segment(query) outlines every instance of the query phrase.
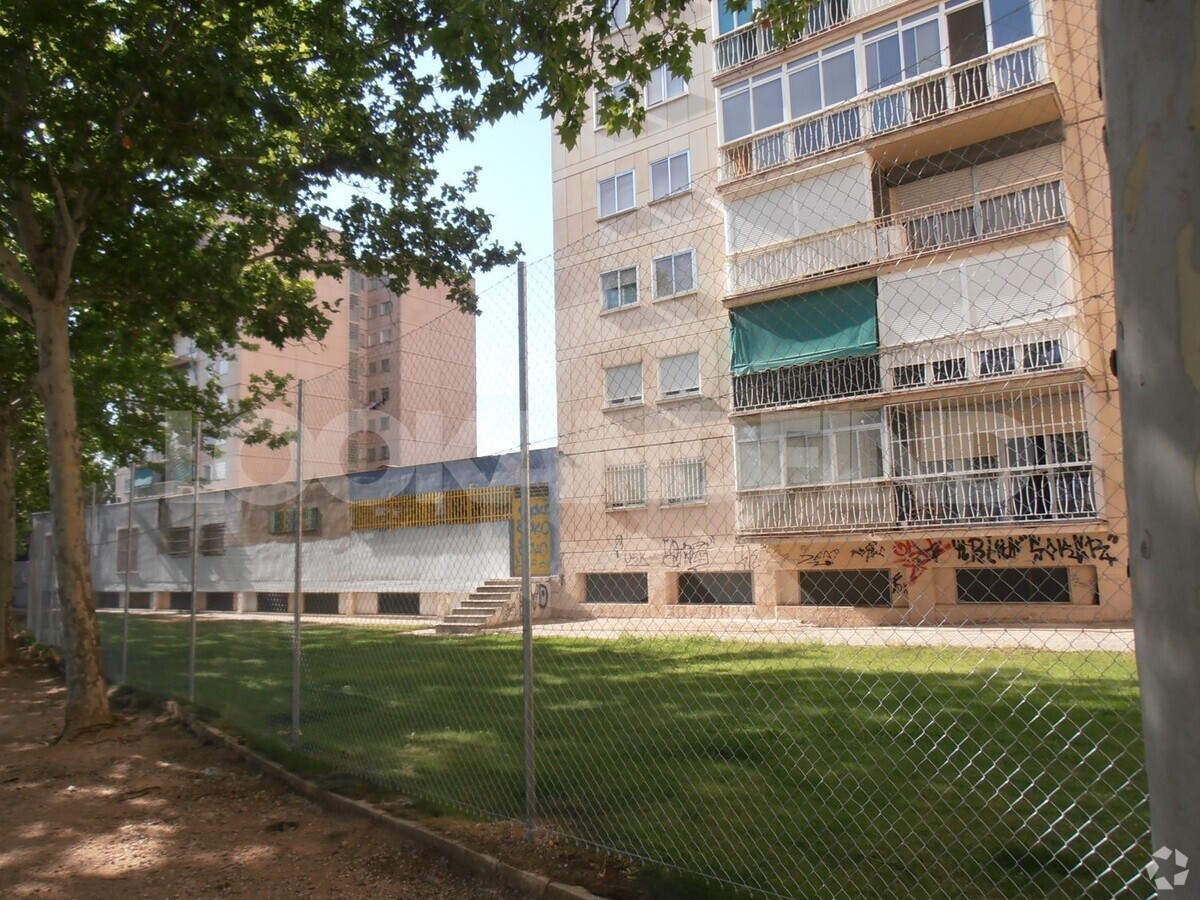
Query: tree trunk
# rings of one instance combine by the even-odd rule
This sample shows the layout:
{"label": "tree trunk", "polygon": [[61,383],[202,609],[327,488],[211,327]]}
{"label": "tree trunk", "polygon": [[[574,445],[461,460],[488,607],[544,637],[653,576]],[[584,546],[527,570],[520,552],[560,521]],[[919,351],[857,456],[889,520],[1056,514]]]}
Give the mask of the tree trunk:
{"label": "tree trunk", "polygon": [[15,497],[15,452],[13,435],[18,417],[11,412],[11,407],[0,410],[0,666],[8,665],[12,655],[13,614],[15,587],[16,522]]}
{"label": "tree trunk", "polygon": [[90,568],[90,552],[87,540],[81,466],[82,444],[77,422],[77,412],[70,357],[67,303],[39,298],[32,303],[39,364],[37,386],[44,408],[48,453],[55,556],[62,613],[67,692],[64,738],[68,740],[85,731],[113,723],[104,679]]}

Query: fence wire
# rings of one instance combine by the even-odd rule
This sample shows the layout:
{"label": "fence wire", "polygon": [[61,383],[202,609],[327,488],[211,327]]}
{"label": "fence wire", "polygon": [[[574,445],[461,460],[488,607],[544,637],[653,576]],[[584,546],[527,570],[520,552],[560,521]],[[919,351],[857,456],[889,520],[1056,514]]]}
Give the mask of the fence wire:
{"label": "fence wire", "polygon": [[[268,417],[304,434],[298,501],[295,446],[228,455],[238,486],[202,492],[195,703],[270,746],[292,741],[292,612],[301,605],[300,752],[438,806],[514,821],[526,815],[519,540],[531,538],[537,828],[768,896],[1148,896],[1149,829],[1132,627],[1115,344],[1110,219],[1092,3],[1003,0],[930,6],[925,13],[889,22],[886,2],[823,3],[806,39],[778,48],[768,25],[739,26],[717,41],[686,86],[659,79],[643,136],[585,133],[579,149],[555,151],[555,256],[528,266],[531,515],[520,520],[515,277],[483,290],[477,319],[424,288],[398,297],[352,275],[343,288],[344,357],[302,383]],[[122,642],[125,505],[94,510],[93,561],[110,675],[163,694],[186,695],[188,633],[178,612],[190,608],[189,494],[135,500],[128,643]],[[30,624],[45,641],[59,628],[43,520],[36,534]],[[302,590],[294,591],[296,529],[302,533]]]}

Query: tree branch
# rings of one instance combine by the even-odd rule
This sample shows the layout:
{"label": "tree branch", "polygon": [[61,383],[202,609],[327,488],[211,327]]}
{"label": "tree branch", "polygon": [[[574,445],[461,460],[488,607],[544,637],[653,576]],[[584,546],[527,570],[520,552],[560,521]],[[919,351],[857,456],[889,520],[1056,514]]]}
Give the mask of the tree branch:
{"label": "tree branch", "polygon": [[[33,281],[25,271],[15,253],[5,246],[0,245],[0,272],[17,286],[25,296],[21,296],[0,283],[0,296],[10,310],[30,322],[32,315],[32,298],[38,295],[37,288]],[[28,319],[23,311],[28,312]]]}
{"label": "tree branch", "polygon": [[32,307],[26,299],[11,291],[0,282],[0,305],[29,325],[33,325]]}

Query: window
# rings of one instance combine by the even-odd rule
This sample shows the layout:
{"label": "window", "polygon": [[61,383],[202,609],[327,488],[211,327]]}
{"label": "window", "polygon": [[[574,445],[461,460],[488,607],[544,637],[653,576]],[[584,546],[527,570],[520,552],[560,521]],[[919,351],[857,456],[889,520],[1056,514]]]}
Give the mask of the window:
{"label": "window", "polygon": [[608,0],[610,15],[610,31],[614,31],[624,27],[628,23],[629,13],[629,0]]}
{"label": "window", "polygon": [[933,361],[932,366],[934,383],[946,383],[966,380],[966,359],[960,357],[950,359]]}
{"label": "window", "polygon": [[379,450],[379,459],[382,461],[386,461],[390,459],[390,447],[386,445],[381,446]]}
{"label": "window", "polygon": [[1062,368],[1064,364],[1061,342],[1056,339],[1025,344],[1022,349],[1023,361],[1023,368],[1028,371]]}
{"label": "window", "polygon": [[884,445],[881,413],[877,409],[864,411],[811,413],[758,423],[748,422],[736,427],[738,487],[744,489],[830,483],[881,478],[884,471]]}
{"label": "window", "polygon": [[705,461],[702,457],[662,462],[660,469],[660,479],[663,504],[670,506],[705,503],[706,496],[706,476]]}
{"label": "window", "polygon": [[375,447],[369,447],[367,451],[367,462],[375,462],[377,455],[377,451]]}
{"label": "window", "polygon": [[755,9],[760,4],[755,0],[746,0],[744,7],[739,10],[731,9],[728,0],[716,0],[716,14],[718,34],[725,34],[751,23]]}
{"label": "window", "polygon": [[393,302],[389,300],[379,304],[378,311],[378,315],[382,316],[391,314],[393,307]]}
{"label": "window", "polygon": [[394,615],[415,616],[420,615],[420,593],[413,593],[380,592],[378,596],[378,615]]}
{"label": "window", "polygon": [[338,614],[338,603],[339,595],[335,593],[325,593],[303,593],[303,613],[310,614],[333,615]]}
{"label": "window", "polygon": [[180,557],[191,555],[191,528],[187,526],[176,526],[168,529],[167,536],[167,556]]}
{"label": "window", "polygon": [[1013,373],[1016,369],[1016,356],[1014,347],[1000,347],[980,351],[978,355],[980,377],[993,377]]}
{"label": "window", "polygon": [[368,363],[368,375],[371,376],[375,375],[377,371],[377,364],[374,360]]}
{"label": "window", "polygon": [[646,106],[653,106],[682,95],[687,92],[687,79],[682,76],[673,75],[668,66],[663,65],[651,72],[651,76],[646,91]]}
{"label": "window", "polygon": [[138,548],[139,532],[137,528],[130,529],[120,528],[118,532],[117,543],[117,573],[138,572]]}
{"label": "window", "polygon": [[603,218],[633,208],[636,203],[636,192],[634,171],[630,170],[598,181],[599,203],[599,217]]}
{"label": "window", "polygon": [[962,568],[955,571],[958,603],[1071,603],[1069,572],[1066,567],[1044,568]]}
{"label": "window", "polygon": [[1012,437],[1006,441],[1008,468],[1024,470],[1013,477],[1013,513],[1021,519],[1092,516],[1096,512],[1089,440],[1085,431]]}
{"label": "window", "polygon": [[691,186],[690,165],[690,154],[687,150],[650,163],[651,200],[656,200],[689,190]]}
{"label": "window", "polygon": [[289,604],[289,595],[285,593],[265,593],[261,592],[256,594],[256,611],[268,613],[287,613]]}
{"label": "window", "polygon": [[[791,118],[800,118],[854,98],[859,93],[854,41],[849,41],[800,59],[788,67],[789,110]],[[799,155],[808,155],[858,139],[861,135],[861,125],[858,108],[849,108],[831,117],[807,123],[796,130]]]}
{"label": "window", "polygon": [[225,460],[220,460],[213,463],[211,467],[211,480],[217,481],[224,480],[227,474],[227,464]]}
{"label": "window", "polygon": [[122,595],[118,592],[112,592],[102,591],[97,593],[97,607],[104,609],[121,608],[121,599]]}
{"label": "window", "polygon": [[372,389],[368,391],[367,398],[369,404],[375,404],[377,399],[377,394],[376,390]]}
{"label": "window", "polygon": [[[269,531],[272,534],[295,533],[295,507],[276,510],[270,512]],[[305,532],[315,531],[319,527],[320,517],[320,511],[317,506],[303,508],[303,526]]]}
{"label": "window", "polygon": [[636,265],[601,274],[601,285],[603,309],[607,311],[633,305],[638,302],[638,274]]}
{"label": "window", "polygon": [[200,535],[200,552],[204,555],[212,556],[225,554],[225,523],[212,523],[202,525]]}
{"label": "window", "polygon": [[390,426],[390,416],[385,415],[380,418],[379,423],[379,431],[389,430]]}
{"label": "window", "polygon": [[351,294],[349,298],[349,313],[352,321],[357,321],[360,316],[361,301],[359,294]]}
{"label": "window", "polygon": [[884,607],[892,605],[890,571],[885,569],[863,569],[859,570],[844,570],[806,571],[798,573],[801,601],[802,605]]}
{"label": "window", "polygon": [[659,381],[660,395],[662,399],[669,399],[700,394],[700,370],[698,353],[691,353],[661,359],[659,366]]}
{"label": "window", "polygon": [[389,329],[384,329],[378,332],[375,343],[380,345],[392,342],[392,329],[388,328]]}
{"label": "window", "polygon": [[358,324],[352,323],[349,327],[349,339],[352,346],[357,346],[360,341],[360,329]]}
{"label": "window", "polygon": [[361,292],[363,287],[364,281],[362,274],[356,271],[352,270],[350,272],[350,290],[353,292]]}
{"label": "window", "polygon": [[752,575],[748,572],[682,572],[678,577],[678,603],[683,604],[728,605],[753,605]]}
{"label": "window", "polygon": [[359,458],[359,446],[358,441],[354,439],[350,439],[347,443],[347,462],[351,464],[357,463]]}
{"label": "window", "polygon": [[638,403],[643,401],[642,382],[642,367],[639,362],[631,365],[619,366],[605,369],[606,405],[611,406],[617,406]]}
{"label": "window", "polygon": [[377,432],[377,422],[378,420],[372,417],[368,419],[368,431],[373,432]]}
{"label": "window", "polygon": [[385,386],[380,389],[380,403],[381,405],[389,401],[390,397],[390,388]]}
{"label": "window", "polygon": [[781,124],[784,120],[782,68],[778,68],[720,90],[720,105],[723,142],[733,141],[755,132]]}
{"label": "window", "polygon": [[585,603],[623,603],[644,604],[648,603],[648,578],[646,573],[586,573],[584,577],[585,581]]}
{"label": "window", "polygon": [[390,357],[385,357],[379,360],[379,371],[383,373],[391,372]]}
{"label": "window", "polygon": [[926,368],[924,363],[893,367],[892,372],[892,384],[894,389],[902,389],[918,387],[926,384],[927,379]]}
{"label": "window", "polygon": [[205,609],[211,611],[234,612],[234,593],[230,592],[208,592],[205,596]]}
{"label": "window", "polygon": [[644,508],[647,504],[647,486],[646,467],[644,463],[607,466],[605,470],[606,508],[612,510],[635,508]]}
{"label": "window", "polygon": [[192,609],[192,595],[190,591],[174,591],[169,593],[169,609],[176,611],[185,611]]}
{"label": "window", "polygon": [[378,305],[371,305],[368,309],[368,320],[373,319],[378,315]]}
{"label": "window", "polygon": [[696,287],[695,278],[695,258],[694,251],[689,249],[670,255],[657,258],[653,261],[654,273],[654,289],[656,298],[662,298],[693,291]]}

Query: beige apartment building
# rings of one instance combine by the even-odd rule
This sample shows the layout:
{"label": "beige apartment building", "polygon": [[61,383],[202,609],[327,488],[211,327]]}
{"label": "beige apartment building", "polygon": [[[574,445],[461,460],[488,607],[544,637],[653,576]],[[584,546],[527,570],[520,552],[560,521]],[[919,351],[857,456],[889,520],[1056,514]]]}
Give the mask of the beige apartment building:
{"label": "beige apartment building", "polygon": [[[642,90],[648,123],[639,135],[586,128],[574,151],[557,145],[553,155],[563,601],[581,615],[742,615],[833,624],[1112,623],[1129,621],[1130,601],[1117,385],[1109,358],[1117,347],[1095,0],[821,0],[799,40],[784,46],[770,26],[717,3],[695,3],[691,14],[710,35],[686,81],[660,70]],[[625,9],[616,4],[617,40]]]}
{"label": "beige apartment building", "polygon": [[[175,365],[187,367],[191,378],[218,378],[227,398],[237,401],[255,377],[270,372],[292,376],[293,382],[285,401],[269,403],[261,412],[277,432],[297,428],[296,383],[303,379],[304,477],[320,478],[392,465],[411,465],[474,456],[476,445],[475,317],[463,313],[448,299],[445,287],[427,288],[414,284],[399,298],[382,282],[349,269],[342,278],[323,276],[315,279],[316,304],[325,304],[331,325],[321,341],[290,342],[280,349],[261,341],[254,349],[233,348],[230,359],[210,359],[185,338],[177,342]],[[207,490],[223,490],[288,482],[295,477],[293,446],[273,450],[232,437],[206,441],[210,451],[201,456],[201,478]],[[137,496],[167,495],[186,487],[188,475],[174,472],[163,454],[139,468],[134,488]],[[131,483],[127,469],[116,476],[117,499],[127,498]]]}

